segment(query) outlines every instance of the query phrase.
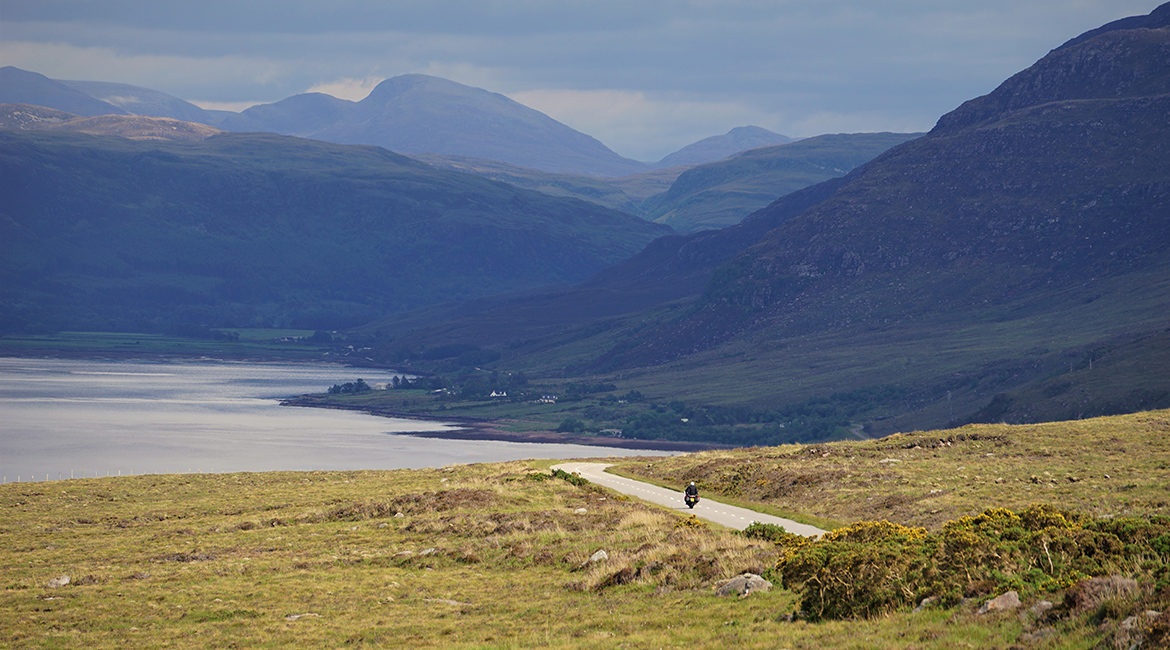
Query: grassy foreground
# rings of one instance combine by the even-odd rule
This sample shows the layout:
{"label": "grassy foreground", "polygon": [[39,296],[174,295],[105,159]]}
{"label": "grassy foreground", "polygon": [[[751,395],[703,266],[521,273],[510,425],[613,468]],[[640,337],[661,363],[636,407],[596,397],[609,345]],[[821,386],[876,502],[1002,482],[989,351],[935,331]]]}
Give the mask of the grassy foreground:
{"label": "grassy foreground", "polygon": [[[770,572],[784,552],[780,547],[620,497],[597,488],[548,477],[547,460],[425,470],[144,476],[1,485],[0,496],[0,647],[296,647],[821,648],[1088,648],[1114,639],[1124,608],[1066,618],[1040,635],[1036,615],[1026,613],[977,614],[977,602],[855,620],[787,620],[800,607],[801,595],[782,587],[741,598],[716,595],[715,584],[745,571]],[[668,483],[687,472],[697,472],[712,485],[721,468],[747,479],[715,486],[748,502],[761,499],[774,508],[830,516],[842,522],[883,516],[900,524],[931,526],[935,519],[1046,499],[1097,516],[1166,514],[1170,486],[1169,411],[1075,423],[911,434],[876,441],[707,453],[627,464]],[[739,470],[746,461],[774,473],[757,475]],[[796,477],[830,473],[820,481],[787,480]],[[71,582],[55,588],[48,583],[64,574]],[[588,562],[601,549],[609,560]]]}

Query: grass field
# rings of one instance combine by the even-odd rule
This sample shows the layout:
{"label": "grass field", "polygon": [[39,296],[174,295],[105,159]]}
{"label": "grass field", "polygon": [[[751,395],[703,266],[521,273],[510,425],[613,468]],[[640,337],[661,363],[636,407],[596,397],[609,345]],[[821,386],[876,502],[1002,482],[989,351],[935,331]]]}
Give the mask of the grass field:
{"label": "grass field", "polygon": [[[856,620],[788,620],[800,607],[800,597],[771,574],[784,549],[585,485],[549,477],[550,460],[397,471],[158,475],[0,485],[0,646],[25,648],[206,647],[736,648],[1088,648],[1116,641],[1124,607],[1045,622],[1027,611],[1037,598],[1025,601],[1023,613],[977,614],[978,602]],[[1049,501],[1097,517],[1143,517],[1170,512],[1170,411],[1028,427],[978,427],[901,435],[876,441],[700,453],[672,458],[625,460],[622,472],[644,474],[669,485],[694,475],[709,493],[724,492],[740,502],[827,518],[840,524],[876,518],[937,529],[944,520],[990,508]],[[740,598],[715,594],[714,585],[745,570],[771,576],[777,588]],[[64,574],[71,582],[55,588],[48,583]],[[609,560],[588,562],[601,549]]]}

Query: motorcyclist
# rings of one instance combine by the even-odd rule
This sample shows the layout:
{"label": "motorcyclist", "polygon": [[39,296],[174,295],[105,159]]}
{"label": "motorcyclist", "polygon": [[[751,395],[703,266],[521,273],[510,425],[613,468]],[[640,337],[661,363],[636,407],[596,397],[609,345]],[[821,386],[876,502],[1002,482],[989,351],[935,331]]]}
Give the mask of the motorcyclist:
{"label": "motorcyclist", "polygon": [[698,488],[694,482],[690,482],[690,484],[686,487],[684,492],[686,496],[698,496]]}

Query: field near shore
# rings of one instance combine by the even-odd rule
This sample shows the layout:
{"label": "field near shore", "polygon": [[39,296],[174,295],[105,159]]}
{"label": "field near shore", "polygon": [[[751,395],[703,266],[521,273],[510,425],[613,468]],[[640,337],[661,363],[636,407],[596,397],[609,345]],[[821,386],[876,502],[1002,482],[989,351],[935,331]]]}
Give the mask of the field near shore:
{"label": "field near shore", "polygon": [[[1140,590],[1128,601],[1046,621],[1030,611],[1042,599],[1062,603],[1063,592],[1026,594],[1017,612],[978,614],[983,597],[915,613],[906,608],[873,618],[804,620],[800,595],[773,571],[785,548],[550,474],[551,460],[422,470],[158,475],[0,485],[0,646],[28,648],[203,647],[704,648],[1086,648],[1117,640],[1122,619],[1170,601],[1152,559],[1132,568]],[[673,458],[615,461],[667,485],[691,471],[731,499],[843,526],[875,514],[896,523],[939,531],[946,520],[997,507],[1044,501],[1098,518],[1127,517],[1149,522],[1170,512],[1170,458],[1166,449],[1170,412],[1162,411],[1060,425],[924,432],[875,441],[701,453]],[[748,571],[774,580],[775,588],[741,597],[717,595],[720,581]],[[784,479],[829,472],[816,484]],[[768,470],[756,476],[741,471],[748,462]]]}

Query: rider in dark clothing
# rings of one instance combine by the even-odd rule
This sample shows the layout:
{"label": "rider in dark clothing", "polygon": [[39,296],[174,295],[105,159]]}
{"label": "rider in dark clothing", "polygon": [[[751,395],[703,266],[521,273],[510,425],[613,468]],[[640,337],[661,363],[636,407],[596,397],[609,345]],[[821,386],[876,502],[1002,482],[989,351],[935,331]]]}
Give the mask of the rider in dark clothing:
{"label": "rider in dark clothing", "polygon": [[696,484],[692,481],[685,489],[685,495],[690,496],[698,496],[698,490]]}

